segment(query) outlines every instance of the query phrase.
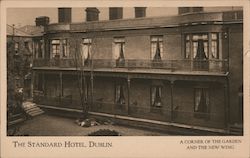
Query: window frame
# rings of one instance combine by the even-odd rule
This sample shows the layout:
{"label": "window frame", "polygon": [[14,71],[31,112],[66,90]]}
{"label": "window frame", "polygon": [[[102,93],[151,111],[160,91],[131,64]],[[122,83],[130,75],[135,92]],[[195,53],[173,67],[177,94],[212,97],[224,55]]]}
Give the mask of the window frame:
{"label": "window frame", "polygon": [[[125,58],[125,43],[126,45],[125,37],[121,36],[122,37],[114,37],[113,40],[113,52],[112,50],[113,54],[113,58],[116,60],[120,58],[120,52],[122,48],[123,52],[124,60]],[[118,51],[118,52],[115,51],[119,50]]]}
{"label": "window frame", "polygon": [[[92,40],[93,39],[89,38],[85,37],[87,38],[82,38],[81,41],[81,54],[82,58],[84,61],[88,61],[91,57],[92,49]],[[87,50],[90,50],[86,52],[88,53],[86,56],[85,51],[83,48],[86,46]]]}
{"label": "window frame", "polygon": [[[209,119],[210,117],[211,101],[211,95],[210,88],[208,87],[194,87],[193,94],[193,101],[194,101],[193,105],[193,109],[194,117],[196,118],[205,119]],[[206,111],[198,111],[198,108],[196,111],[196,96],[197,90],[201,90],[201,95],[202,95],[203,92],[203,96],[204,95],[205,95],[205,99],[204,103],[205,101],[207,108],[206,106]],[[204,93],[204,89],[206,91],[205,94]],[[208,101],[208,106],[207,104]],[[201,97],[203,97],[201,96],[199,96]],[[201,100],[200,101],[201,103]]]}
{"label": "window frame", "polygon": [[[160,56],[162,61],[163,55],[163,35],[151,35],[150,38],[150,60],[154,60],[155,52],[153,51],[156,51],[157,47],[157,42],[159,42],[160,50]],[[155,48],[155,49],[152,48],[156,47]]]}
{"label": "window frame", "polygon": [[[121,83],[116,83],[115,86],[115,92],[114,101],[116,105],[126,105],[126,101],[125,92],[124,94],[125,90],[125,84]],[[120,103],[119,101],[121,96],[121,91],[120,93],[119,91],[119,97],[117,93],[118,89],[119,89],[120,92],[120,89],[122,86],[123,94],[124,99],[123,97],[124,100],[124,103]]]}
{"label": "window frame", "polygon": [[62,58],[68,58],[69,56],[69,41],[66,37],[65,39],[61,39],[60,42],[61,48],[62,50],[61,49],[62,53]]}
{"label": "window frame", "polygon": [[[60,55],[61,51],[60,45],[61,45],[60,39],[51,39],[50,43],[51,49],[51,57],[54,58],[55,58],[58,54],[60,59],[61,53]],[[57,41],[59,43],[53,43],[53,41]]]}
{"label": "window frame", "polygon": [[[163,102],[162,100],[163,96],[162,98],[163,89],[163,85],[151,85],[150,90],[150,107],[153,108],[162,109],[163,107]],[[158,87],[160,91],[159,93],[161,94],[159,94],[160,96],[159,95],[161,102],[160,101],[161,105],[160,106],[156,106],[155,103],[155,99],[157,98],[154,98],[153,100],[153,89],[154,88],[157,90]],[[155,96],[156,97],[156,93]]]}
{"label": "window frame", "polygon": [[[221,53],[222,53],[220,49],[220,33],[218,32],[201,32],[197,33],[185,33],[184,36],[184,51],[183,55],[184,59],[188,59],[192,60],[195,59],[194,54],[194,49],[193,42],[194,44],[193,36],[197,35],[200,36],[207,35],[207,39],[202,41],[206,41],[207,43],[207,58],[208,60],[213,59],[221,59]],[[216,56],[218,57],[213,57],[212,46],[213,48],[212,43],[215,42],[216,42],[216,46],[215,51],[216,49]],[[213,37],[211,36],[216,35],[216,39],[211,38]],[[187,50],[190,50],[189,55],[187,55]],[[187,41],[187,36],[189,36],[189,38]],[[188,42],[189,46],[187,48],[187,44]],[[195,42],[197,41],[199,40],[195,40]]]}

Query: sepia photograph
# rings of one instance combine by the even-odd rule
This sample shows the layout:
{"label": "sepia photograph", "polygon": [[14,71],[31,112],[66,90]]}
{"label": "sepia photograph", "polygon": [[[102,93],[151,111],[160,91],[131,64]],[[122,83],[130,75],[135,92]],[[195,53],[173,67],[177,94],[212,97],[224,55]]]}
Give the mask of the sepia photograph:
{"label": "sepia photograph", "polygon": [[[2,5],[3,29],[1,35],[5,36],[1,41],[2,53],[1,58],[5,57],[4,71],[1,83],[1,94],[5,96],[1,103],[1,128],[1,149],[8,156],[19,157],[12,151],[27,153],[20,150],[31,149],[38,152],[36,156],[43,155],[49,150],[56,150],[57,158],[65,150],[70,151],[64,157],[71,153],[73,157],[82,157],[73,151],[93,157],[102,155],[114,157],[113,153],[132,148],[139,149],[141,145],[148,146],[150,150],[127,153],[129,157],[136,157],[164,150],[165,147],[172,151],[157,152],[156,157],[166,157],[166,153],[173,157],[180,149],[184,153],[192,153],[194,157],[202,153],[212,153],[214,157],[215,151],[219,151],[223,154],[243,150],[241,156],[249,151],[249,140],[244,138],[249,137],[249,120],[245,119],[249,112],[249,104],[245,105],[249,88],[245,88],[246,84],[246,51],[250,48],[248,39],[249,33],[248,23],[246,16],[250,19],[249,3],[246,8],[245,3],[227,5],[208,5],[203,4],[173,5],[142,5],[142,3],[134,3],[127,5],[99,5],[93,2],[86,5],[57,5],[37,5],[26,6],[26,1],[22,6]],[[94,156],[92,150],[98,151]],[[12,148],[7,151],[7,146]],[[103,155],[104,150],[108,152]],[[7,143],[5,147],[3,141]]]}
{"label": "sepia photograph", "polygon": [[88,135],[123,135],[127,136],[162,135],[243,135],[243,21],[243,7],[235,7],[179,7],[165,8],[143,7],[125,8],[121,7],[99,8],[94,7],[86,8],[7,8],[7,72],[8,76],[7,115],[8,135],[49,136],[63,135],[67,136]]}

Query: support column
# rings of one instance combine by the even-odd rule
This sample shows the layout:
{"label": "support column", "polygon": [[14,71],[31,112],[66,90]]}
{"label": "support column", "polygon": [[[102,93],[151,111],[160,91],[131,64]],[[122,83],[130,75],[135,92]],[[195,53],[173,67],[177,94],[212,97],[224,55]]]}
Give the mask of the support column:
{"label": "support column", "polygon": [[92,106],[93,108],[94,100],[93,96],[94,90],[93,91],[94,86],[94,79],[93,72],[91,72],[91,78],[90,76],[91,84],[91,107],[89,107],[90,110]]}
{"label": "support column", "polygon": [[173,97],[174,83],[174,81],[171,81],[170,85],[171,87],[171,122],[173,122],[174,118],[174,110]]}
{"label": "support column", "polygon": [[60,101],[63,95],[63,85],[62,76],[62,72],[59,73],[60,83]]}
{"label": "support column", "polygon": [[130,104],[130,79],[128,76],[127,81],[127,113],[129,116],[130,112],[130,108],[129,110]]}
{"label": "support column", "polygon": [[34,90],[35,80],[35,76],[36,74],[34,70],[32,70],[31,84],[31,98],[34,99]]}
{"label": "support column", "polygon": [[224,104],[225,118],[225,127],[227,128],[230,122],[230,117],[229,119],[230,114],[229,107],[229,100],[228,102],[229,98],[229,94],[228,96],[229,92],[228,85],[226,82],[224,85]]}
{"label": "support column", "polygon": [[42,89],[44,96],[45,94],[45,73],[42,73]]}

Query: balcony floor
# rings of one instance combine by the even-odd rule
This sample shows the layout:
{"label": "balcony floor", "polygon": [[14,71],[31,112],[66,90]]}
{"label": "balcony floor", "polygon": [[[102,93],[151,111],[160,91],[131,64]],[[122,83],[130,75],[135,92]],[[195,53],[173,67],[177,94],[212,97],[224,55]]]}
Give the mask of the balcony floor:
{"label": "balcony floor", "polygon": [[[136,69],[118,68],[96,68],[92,71],[97,72],[112,72],[117,73],[115,72],[122,73],[137,73],[148,74],[146,73],[153,74],[165,74],[182,75],[196,75],[213,76],[226,76],[228,75],[228,71],[227,73],[219,72],[200,71],[173,71],[166,69],[141,69],[143,68],[137,69]],[[74,71],[77,69],[75,68],[67,68],[49,67],[33,67],[33,70],[38,70],[59,71]],[[91,70],[90,68],[86,68],[85,71],[90,72]]]}

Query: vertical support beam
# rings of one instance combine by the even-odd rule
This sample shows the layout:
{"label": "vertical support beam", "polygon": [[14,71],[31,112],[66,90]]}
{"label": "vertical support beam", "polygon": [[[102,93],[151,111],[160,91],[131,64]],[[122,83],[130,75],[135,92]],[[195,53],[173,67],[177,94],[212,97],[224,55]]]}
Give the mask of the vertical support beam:
{"label": "vertical support beam", "polygon": [[36,74],[34,70],[32,70],[31,84],[31,98],[35,99],[33,98],[34,96],[34,90],[35,80],[35,76]]}
{"label": "vertical support beam", "polygon": [[60,100],[62,98],[63,94],[63,85],[62,76],[62,72],[59,73],[60,83]]}
{"label": "vertical support beam", "polygon": [[42,76],[42,85],[43,95],[45,92],[45,73],[43,71]]}
{"label": "vertical support beam", "polygon": [[170,83],[171,89],[171,122],[173,122],[174,118],[174,108],[173,99],[174,87],[174,83],[173,79]]}
{"label": "vertical support beam", "polygon": [[93,108],[94,100],[93,96],[94,90],[93,91],[94,86],[94,79],[93,72],[91,72],[91,78],[90,76],[91,84],[91,107],[89,107],[90,110],[92,106]]}
{"label": "vertical support beam", "polygon": [[229,98],[229,94],[228,96],[229,93],[228,84],[228,82],[224,84],[224,104],[225,118],[225,126],[227,129],[230,122],[229,115],[230,117],[229,104],[229,100],[228,102]]}
{"label": "vertical support beam", "polygon": [[128,96],[127,101],[127,113],[129,116],[130,111],[129,107],[130,109],[130,81],[131,81],[129,77],[127,79],[127,98]]}

